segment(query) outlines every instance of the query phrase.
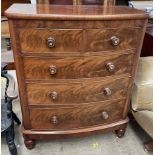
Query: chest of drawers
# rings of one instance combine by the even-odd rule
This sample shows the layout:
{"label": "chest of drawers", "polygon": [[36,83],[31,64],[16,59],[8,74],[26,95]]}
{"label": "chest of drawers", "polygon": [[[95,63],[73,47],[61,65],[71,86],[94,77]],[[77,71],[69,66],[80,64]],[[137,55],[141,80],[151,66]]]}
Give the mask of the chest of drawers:
{"label": "chest of drawers", "polygon": [[148,15],[141,11],[125,7],[111,7],[107,8],[96,6],[65,6],[33,5],[15,4],[5,12],[8,17],[16,67],[19,89],[22,114],[23,118],[23,134],[26,147],[30,149],[34,147],[35,140],[61,138],[78,136],[110,131],[116,131],[117,137],[123,137],[128,120],[127,116],[131,92],[135,74],[144,36]]}

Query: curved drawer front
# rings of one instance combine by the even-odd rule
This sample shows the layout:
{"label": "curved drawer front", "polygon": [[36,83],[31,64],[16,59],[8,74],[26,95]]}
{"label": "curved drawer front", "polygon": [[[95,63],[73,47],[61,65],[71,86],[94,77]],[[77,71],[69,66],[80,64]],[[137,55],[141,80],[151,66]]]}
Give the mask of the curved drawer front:
{"label": "curved drawer front", "polygon": [[102,101],[121,98],[125,98],[127,93],[127,90],[130,78],[113,79],[111,78],[110,80],[106,79],[107,80],[94,80],[90,79],[72,82],[66,81],[67,82],[62,82],[48,83],[27,83],[26,87],[28,103],[31,105],[39,104],[41,105],[64,104],[73,104],[86,103]]}
{"label": "curved drawer front", "polygon": [[30,113],[31,127],[33,129],[38,129],[42,130],[46,129],[53,130],[61,130],[86,127],[96,125],[104,124],[109,123],[107,124],[120,120],[122,117],[125,100],[122,101],[112,102],[96,103],[79,106],[75,106],[62,108],[40,109],[30,109]]}
{"label": "curved drawer front", "polygon": [[82,46],[79,46],[83,43],[82,36],[82,30],[78,29],[73,29],[75,30],[69,29],[61,29],[57,30],[51,29],[19,29],[19,34],[21,45],[21,51],[24,52],[36,52],[40,53],[51,52],[71,52],[75,51],[76,52],[81,51]]}
{"label": "curved drawer front", "polygon": [[120,55],[102,56],[95,56],[75,57],[56,57],[58,58],[52,57],[25,57],[23,58],[24,62],[24,66],[25,78],[28,79],[40,79],[47,79],[47,80],[60,78],[58,79],[73,79],[84,78],[99,77],[103,77],[107,76],[116,75],[126,74],[126,73],[130,74],[132,67],[133,58],[133,54],[124,54]]}
{"label": "curved drawer front", "polygon": [[86,45],[87,49],[85,50],[94,52],[101,51],[118,50],[133,49],[137,47],[137,44],[139,40],[139,29],[133,28],[125,28],[121,29],[94,29],[86,30]]}

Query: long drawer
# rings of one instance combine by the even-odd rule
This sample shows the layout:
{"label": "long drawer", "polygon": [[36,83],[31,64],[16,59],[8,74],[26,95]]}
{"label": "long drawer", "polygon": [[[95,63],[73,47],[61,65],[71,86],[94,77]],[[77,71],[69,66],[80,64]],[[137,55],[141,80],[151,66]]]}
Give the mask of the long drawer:
{"label": "long drawer", "polygon": [[112,102],[96,103],[79,106],[75,106],[62,108],[39,109],[30,109],[30,113],[31,127],[32,129],[47,130],[61,130],[79,128],[103,124],[109,123],[107,124],[120,120],[122,117],[125,100],[121,100],[123,101]]}
{"label": "long drawer", "polygon": [[28,56],[23,57],[24,67],[25,78],[27,79],[38,80],[44,79],[48,80],[53,79],[72,79],[85,78],[102,77],[109,76],[113,75],[130,74],[132,69],[133,56],[135,55],[131,54],[128,54],[124,52],[124,54],[120,54],[116,55],[116,54],[105,56],[85,56],[81,57],[77,56],[78,57],[66,57],[36,57]]}
{"label": "long drawer", "polygon": [[114,78],[102,80],[95,80],[91,79],[83,80],[75,80],[71,82],[70,81],[66,81],[64,80],[63,82],[59,81],[55,81],[52,83],[40,83],[35,82],[27,83],[26,86],[27,98],[29,105],[38,105],[36,104],[43,105],[66,104],[74,104],[85,103],[96,102],[115,99],[124,98],[126,97],[127,91],[128,86],[130,78],[126,77],[127,78]]}
{"label": "long drawer", "polygon": [[27,53],[31,52],[40,53],[58,52],[62,53],[87,52],[91,52],[108,51],[112,50],[116,52],[116,50],[119,50],[132,49],[137,47],[137,43],[139,39],[139,29],[137,28],[123,28],[119,29],[115,28],[107,29],[88,29],[84,30],[80,29],[53,29],[55,28],[43,29],[34,28],[29,29],[29,28],[26,29],[22,28],[24,29],[19,29],[19,36],[21,44],[21,48],[22,52]]}

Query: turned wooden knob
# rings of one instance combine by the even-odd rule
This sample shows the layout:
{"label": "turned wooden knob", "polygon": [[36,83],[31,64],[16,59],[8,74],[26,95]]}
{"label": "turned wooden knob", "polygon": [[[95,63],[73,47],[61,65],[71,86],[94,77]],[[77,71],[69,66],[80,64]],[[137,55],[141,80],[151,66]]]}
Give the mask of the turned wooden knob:
{"label": "turned wooden knob", "polygon": [[111,92],[110,88],[104,88],[104,90],[103,91],[106,96],[111,96],[112,92]]}
{"label": "turned wooden knob", "polygon": [[113,46],[117,46],[120,42],[119,38],[115,37],[117,36],[112,36],[111,38],[111,42]]}
{"label": "turned wooden knob", "polygon": [[58,124],[58,120],[57,116],[53,116],[51,119],[52,124],[56,124],[54,125]]}
{"label": "turned wooden knob", "polygon": [[52,37],[48,37],[47,41],[47,45],[49,48],[53,48],[55,46],[55,42],[56,42],[54,38]]}
{"label": "turned wooden knob", "polygon": [[112,63],[110,62],[106,64],[106,67],[109,72],[113,72],[115,69],[115,65]]}
{"label": "turned wooden knob", "polygon": [[50,97],[54,100],[55,100],[59,97],[58,96],[57,92],[53,91],[50,95]]}
{"label": "turned wooden knob", "polygon": [[52,65],[49,67],[50,74],[52,75],[56,74],[57,70],[56,66]]}
{"label": "turned wooden knob", "polygon": [[103,113],[102,111],[102,115],[103,119],[108,119],[109,117],[108,113],[104,111]]}

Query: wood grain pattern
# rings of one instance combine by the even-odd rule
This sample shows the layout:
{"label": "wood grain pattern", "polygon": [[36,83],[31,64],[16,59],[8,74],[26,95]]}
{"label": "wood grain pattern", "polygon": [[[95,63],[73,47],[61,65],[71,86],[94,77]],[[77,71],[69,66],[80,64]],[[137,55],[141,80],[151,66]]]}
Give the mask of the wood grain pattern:
{"label": "wood grain pattern", "polygon": [[110,125],[108,124],[101,125],[99,126],[95,126],[84,128],[75,129],[61,130],[57,131],[47,130],[27,130],[23,129],[23,133],[24,139],[37,140],[44,140],[44,139],[48,140],[52,140],[66,138],[80,137],[85,136],[89,136],[93,134],[105,133],[115,131],[113,130],[125,129],[129,120],[127,117],[126,119],[111,123]]}
{"label": "wood grain pattern", "polygon": [[60,1],[56,0],[51,0],[53,1],[49,0],[44,1],[46,0],[37,0],[37,4],[50,4],[54,5],[52,4],[59,5],[100,5],[111,6],[115,4],[115,0],[58,0]]}
{"label": "wood grain pattern", "polygon": [[[19,34],[21,45],[22,52],[74,52],[72,51],[78,52],[76,51],[80,52],[82,47],[83,46],[78,46],[81,45],[83,43],[82,30],[67,30],[63,29],[55,30],[51,29],[21,29],[19,30]],[[50,36],[51,37],[55,39],[55,46],[51,48],[49,48],[47,44],[47,40]]]}
{"label": "wood grain pattern", "polygon": [[[125,28],[123,29],[90,29],[85,31],[79,30],[70,30],[60,29],[56,30],[50,29],[21,29],[20,28],[19,33],[21,44],[22,52],[35,52],[39,53],[46,52],[86,52],[94,52],[112,50],[118,50],[131,49],[136,48],[139,37],[139,29],[131,29]],[[47,44],[47,40],[50,36],[51,37],[55,39],[55,46],[51,48],[49,48]],[[120,43],[116,46],[112,45],[111,37],[112,37],[115,36],[120,39]],[[85,37],[83,37],[83,32],[85,35]],[[86,46],[84,41],[84,40],[86,40]]]}
{"label": "wood grain pattern", "polygon": [[21,4],[15,4],[5,11],[5,15],[9,18],[24,19],[34,19],[49,20],[47,19],[54,20],[103,20],[111,20],[138,19],[147,19],[149,16],[146,12],[132,8],[126,7],[125,6],[109,7],[98,6],[80,5],[76,6],[72,5],[66,5],[65,7],[62,5],[45,5],[37,4],[39,5],[31,4],[25,4],[27,5]]}
{"label": "wood grain pattern", "polygon": [[7,21],[9,22],[10,33],[12,41],[11,40],[12,44],[13,52],[14,56],[16,71],[18,84],[19,96],[20,97],[21,109],[23,118],[27,118],[22,120],[23,127],[28,130],[29,129],[30,129],[29,113],[28,108],[24,108],[27,107],[27,100],[25,94],[24,96],[25,92],[25,85],[23,81],[25,81],[24,77],[23,68],[23,64],[22,59],[19,53],[17,52],[20,52],[19,39],[17,33],[16,27],[14,21],[12,20]]}
{"label": "wood grain pattern", "polygon": [[[64,82],[58,82],[58,84],[55,80],[53,83],[35,83],[37,82],[32,83],[28,83],[26,87],[27,93],[27,97],[29,105],[33,105],[42,104],[46,105],[47,104],[74,104],[83,103],[96,102],[100,101],[116,99],[123,98],[125,97],[127,93],[127,89],[129,81],[129,78],[118,78],[120,79],[99,80],[88,80],[90,79],[83,80],[71,82],[68,81]],[[58,96],[56,100],[53,100],[50,96],[52,92],[57,92]],[[105,87],[106,88],[110,88],[111,92],[111,96],[107,96],[104,92]]]}
{"label": "wood grain pattern", "polygon": [[[87,51],[88,51],[97,52],[95,51],[118,50],[129,49],[136,48],[137,47],[137,43],[139,38],[139,29],[129,29],[127,28],[121,29],[117,28],[119,29],[104,29],[102,30],[98,29],[94,30],[95,29],[86,30],[86,43]],[[111,37],[116,36],[118,39],[119,37],[120,43],[116,46],[112,45],[111,38]]]}
{"label": "wood grain pattern", "polygon": [[141,28],[145,20],[127,20],[123,19],[125,20],[103,21],[97,21],[99,20],[93,21],[88,20],[86,21],[81,21],[73,20],[72,22],[64,20],[63,21],[61,20],[54,21],[50,20],[46,20],[46,22],[42,20],[37,20],[36,18],[35,23],[33,19],[26,20],[22,19],[21,18],[19,23],[17,19],[15,19],[14,22],[16,23],[16,27],[19,28],[45,28],[66,29],[84,29],[82,28],[89,29],[97,29],[114,28],[118,28],[119,26],[119,29],[126,28]]}
{"label": "wood grain pattern", "polygon": [[59,5],[67,5],[65,4],[69,5],[73,5],[73,0],[37,0],[37,4],[46,4]]}
{"label": "wood grain pattern", "polygon": [[[54,109],[56,108],[48,109],[30,109],[30,111],[31,125],[32,129],[46,130],[48,129],[53,130],[68,129],[72,129],[96,125],[110,123],[120,120],[122,117],[122,112],[124,104],[124,101],[119,101],[115,102],[106,102],[98,104],[99,103],[86,105],[76,106],[66,108],[62,108]],[[102,116],[102,112],[107,112],[109,117],[105,120]],[[57,124],[53,124],[52,120],[53,116],[57,116]]]}
{"label": "wood grain pattern", "polygon": [[[75,79],[82,78],[103,77],[110,76],[114,75],[129,74],[131,73],[133,56],[135,55],[129,53],[129,54],[123,53],[125,54],[116,54],[105,56],[100,55],[98,56],[74,57],[70,56],[62,57],[48,57],[50,56],[44,57],[32,57],[28,56],[23,58],[24,64],[24,68],[25,78],[28,79],[34,80],[38,80],[45,79],[43,80],[60,79]],[[114,64],[116,66],[115,67],[114,71],[110,72],[106,66],[109,62]],[[56,74],[52,75],[51,76],[49,68],[52,65],[56,66]]]}
{"label": "wood grain pattern", "polygon": [[104,2],[107,0],[79,0],[80,2],[80,4],[85,5],[104,5]]}
{"label": "wood grain pattern", "polygon": [[2,0],[1,3],[1,15],[4,16],[4,14],[5,10],[9,8],[13,3],[31,3],[30,0]]}
{"label": "wood grain pattern", "polygon": [[143,43],[144,36],[145,34],[146,28],[148,21],[147,19],[143,24],[143,26],[141,30],[140,35],[139,43],[137,47],[137,52],[135,54],[133,62],[132,77],[133,80],[132,81],[130,84],[129,89],[128,87],[128,92],[127,97],[126,104],[123,115],[123,118],[126,118],[128,114],[129,106],[132,93],[133,83],[134,85],[134,79],[135,79],[138,66],[138,63],[142,47]]}

